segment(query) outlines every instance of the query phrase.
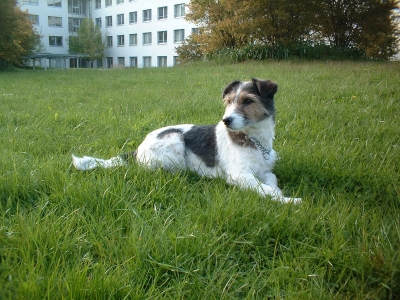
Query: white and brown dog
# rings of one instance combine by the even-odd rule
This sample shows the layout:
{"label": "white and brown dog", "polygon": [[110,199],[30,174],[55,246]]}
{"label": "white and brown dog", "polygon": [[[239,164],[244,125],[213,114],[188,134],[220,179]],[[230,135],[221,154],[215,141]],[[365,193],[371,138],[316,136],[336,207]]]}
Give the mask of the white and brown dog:
{"label": "white and brown dog", "polygon": [[277,91],[277,84],[269,80],[253,79],[247,82],[234,81],[226,86],[222,95],[226,110],[221,122],[215,125],[201,126],[188,124],[164,127],[149,133],[135,152],[121,155],[107,160],[85,156],[81,158],[73,155],[73,165],[80,170],[89,170],[100,166],[106,168],[124,165],[133,157],[138,163],[151,169],[163,168],[170,171],[188,169],[197,172],[200,176],[223,177],[228,183],[255,190],[260,194],[282,202],[301,202],[300,198],[285,198],[277,185],[277,177],[271,172],[277,157],[276,152],[272,149],[274,137],[275,117],[274,96]]}

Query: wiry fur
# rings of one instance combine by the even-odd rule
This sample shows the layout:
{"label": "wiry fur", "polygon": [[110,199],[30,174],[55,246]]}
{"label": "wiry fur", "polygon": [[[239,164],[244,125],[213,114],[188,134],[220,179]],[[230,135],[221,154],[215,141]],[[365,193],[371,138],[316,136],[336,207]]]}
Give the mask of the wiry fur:
{"label": "wiry fur", "polygon": [[277,85],[269,80],[252,79],[248,82],[235,81],[226,86],[223,92],[223,100],[226,107],[222,121],[215,125],[203,126],[188,124],[164,127],[149,133],[135,152],[126,154],[106,160],[85,156],[80,158],[73,155],[73,165],[80,170],[87,170],[99,167],[112,167],[126,164],[130,157],[135,159],[138,164],[153,169],[161,168],[171,171],[187,169],[197,172],[200,176],[220,177],[225,178],[227,182],[245,188],[250,188],[265,196],[270,196],[275,200],[286,202],[301,202],[300,198],[285,198],[278,187],[276,176],[271,172],[277,156],[272,147],[274,137],[275,117],[274,96],[277,91]]}

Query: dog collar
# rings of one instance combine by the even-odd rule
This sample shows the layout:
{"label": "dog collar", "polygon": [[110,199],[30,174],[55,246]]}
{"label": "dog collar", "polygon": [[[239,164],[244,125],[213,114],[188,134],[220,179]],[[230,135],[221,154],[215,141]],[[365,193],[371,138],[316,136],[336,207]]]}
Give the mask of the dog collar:
{"label": "dog collar", "polygon": [[270,159],[270,155],[271,149],[267,149],[256,139],[252,137],[250,137],[250,140],[254,143],[255,143],[258,148],[259,148],[262,153],[263,157],[265,160],[269,160]]}

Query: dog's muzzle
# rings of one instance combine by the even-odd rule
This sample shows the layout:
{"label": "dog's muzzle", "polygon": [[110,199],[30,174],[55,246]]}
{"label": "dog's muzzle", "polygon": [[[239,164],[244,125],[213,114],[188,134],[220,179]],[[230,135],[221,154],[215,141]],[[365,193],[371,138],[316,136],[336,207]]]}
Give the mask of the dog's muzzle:
{"label": "dog's muzzle", "polygon": [[224,124],[225,124],[228,128],[231,123],[232,123],[233,119],[232,117],[229,117],[225,118],[222,120]]}

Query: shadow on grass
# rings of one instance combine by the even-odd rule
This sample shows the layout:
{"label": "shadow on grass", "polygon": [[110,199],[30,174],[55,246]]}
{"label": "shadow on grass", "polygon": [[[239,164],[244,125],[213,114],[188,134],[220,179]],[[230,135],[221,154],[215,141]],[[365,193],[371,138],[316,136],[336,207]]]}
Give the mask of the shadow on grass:
{"label": "shadow on grass", "polygon": [[317,197],[322,194],[329,195],[335,195],[339,194],[343,195],[350,201],[362,202],[366,205],[373,207],[378,207],[392,205],[398,205],[399,190],[395,183],[395,179],[378,172],[373,174],[372,173],[347,170],[337,170],[321,165],[316,164],[312,161],[306,161],[302,160],[290,165],[290,172],[284,172],[288,166],[277,166],[276,171],[280,184],[285,187],[285,191],[296,193],[300,197]]}

